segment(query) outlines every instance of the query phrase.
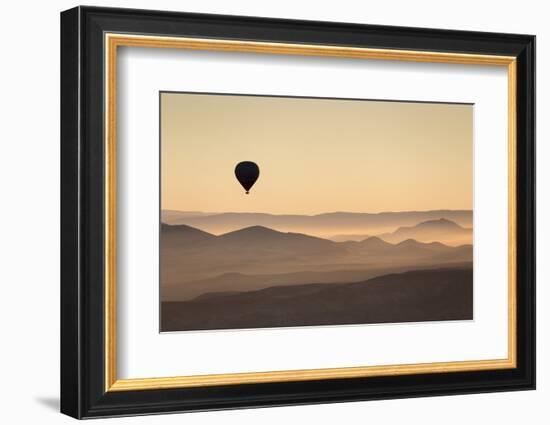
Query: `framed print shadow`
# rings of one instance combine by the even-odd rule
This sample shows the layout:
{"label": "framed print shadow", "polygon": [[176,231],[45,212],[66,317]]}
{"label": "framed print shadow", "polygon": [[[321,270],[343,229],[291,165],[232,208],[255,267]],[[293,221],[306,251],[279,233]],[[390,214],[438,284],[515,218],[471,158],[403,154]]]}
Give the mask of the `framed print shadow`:
{"label": "framed print shadow", "polygon": [[78,7],[61,13],[61,412],[82,418],[535,389],[535,36],[88,7]]}

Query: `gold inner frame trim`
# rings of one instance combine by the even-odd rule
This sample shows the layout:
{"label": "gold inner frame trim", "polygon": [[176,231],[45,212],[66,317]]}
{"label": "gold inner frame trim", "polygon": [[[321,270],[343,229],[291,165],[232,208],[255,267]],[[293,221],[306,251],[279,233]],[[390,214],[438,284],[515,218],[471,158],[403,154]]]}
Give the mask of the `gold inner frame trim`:
{"label": "gold inner frame trim", "polygon": [[[105,54],[105,188],[105,330],[105,366],[104,373],[105,391],[125,391],[227,385],[383,376],[491,370],[515,368],[517,363],[516,348],[516,284],[516,237],[516,87],[517,83],[516,58],[512,56],[465,54],[438,52],[366,48],[228,40],[153,36],[106,33],[104,38]],[[118,379],[116,368],[117,361],[116,288],[116,162],[117,50],[120,46],[240,52],[271,54],[335,57],[345,58],[501,66],[507,67],[508,77],[508,286],[508,357],[501,359],[353,367],[258,372],[131,379]]]}

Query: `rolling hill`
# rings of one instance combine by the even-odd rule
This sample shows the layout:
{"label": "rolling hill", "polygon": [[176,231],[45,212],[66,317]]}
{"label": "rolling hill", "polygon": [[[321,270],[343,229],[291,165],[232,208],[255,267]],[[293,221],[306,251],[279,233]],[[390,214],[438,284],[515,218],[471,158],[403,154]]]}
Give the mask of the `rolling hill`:
{"label": "rolling hill", "polygon": [[341,254],[343,250],[340,246],[329,240],[298,233],[284,232],[280,232],[261,226],[252,226],[224,234],[217,237],[215,244],[222,247],[228,246],[232,249],[236,249],[259,252],[259,250],[278,251],[303,255]]}
{"label": "rolling hill", "polygon": [[230,291],[204,294],[186,302],[162,302],[161,331],[228,329],[299,326],[408,322],[446,320],[468,320],[473,318],[473,280],[471,267],[411,271],[380,276],[368,280],[351,283],[313,283],[304,285],[276,286],[245,292]]}

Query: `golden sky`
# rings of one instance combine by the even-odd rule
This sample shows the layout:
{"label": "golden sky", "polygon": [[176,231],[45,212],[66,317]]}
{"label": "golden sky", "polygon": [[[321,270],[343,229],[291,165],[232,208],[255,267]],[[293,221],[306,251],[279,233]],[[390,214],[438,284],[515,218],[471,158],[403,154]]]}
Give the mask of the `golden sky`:
{"label": "golden sky", "polygon": [[[368,212],[444,209],[471,209],[473,200],[473,106],[467,105],[247,96],[161,93],[161,209],[214,212],[252,212],[310,214],[339,211]],[[260,177],[247,196],[233,174],[235,165],[241,161],[254,161],[260,166]]]}

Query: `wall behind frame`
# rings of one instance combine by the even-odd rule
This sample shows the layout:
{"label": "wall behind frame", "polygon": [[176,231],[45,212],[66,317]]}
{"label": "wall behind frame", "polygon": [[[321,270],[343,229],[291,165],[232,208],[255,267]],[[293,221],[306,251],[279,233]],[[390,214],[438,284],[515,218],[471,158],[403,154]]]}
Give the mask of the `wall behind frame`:
{"label": "wall behind frame", "polygon": [[[35,420],[45,424],[74,423],[73,419],[58,414],[59,370],[59,66],[59,12],[75,6],[78,2],[56,0],[48,2],[9,2],[3,9],[3,24],[0,28],[3,42],[1,77],[0,175],[3,207],[0,211],[1,253],[0,281],[4,300],[0,313],[3,346],[11,348],[0,353],[0,373],[4,380],[0,393],[5,403],[0,415],[6,423],[22,423]],[[486,31],[537,34],[538,118],[550,115],[550,82],[545,76],[550,74],[550,29],[547,24],[544,2],[529,0],[517,2],[491,0],[484,2],[468,0],[446,4],[433,0],[378,2],[360,2],[349,0],[322,2],[283,0],[264,2],[249,0],[213,0],[101,1],[90,2],[98,6],[127,7],[243,15]],[[550,396],[550,329],[550,312],[550,289],[543,284],[550,281],[550,265],[542,260],[538,264],[538,387],[536,391],[295,407],[114,419],[108,423],[141,424],[175,424],[184,421],[188,424],[274,424],[313,421],[319,424],[340,422],[363,423],[368,418],[372,423],[455,424],[486,422],[502,424],[541,423],[549,416],[544,403]],[[550,166],[538,168],[537,217],[550,217]],[[538,259],[550,257],[550,225],[548,220],[538,220]],[[550,140],[550,124],[539,118],[537,140]],[[550,159],[550,144],[539,143],[537,153],[540,165]]]}

